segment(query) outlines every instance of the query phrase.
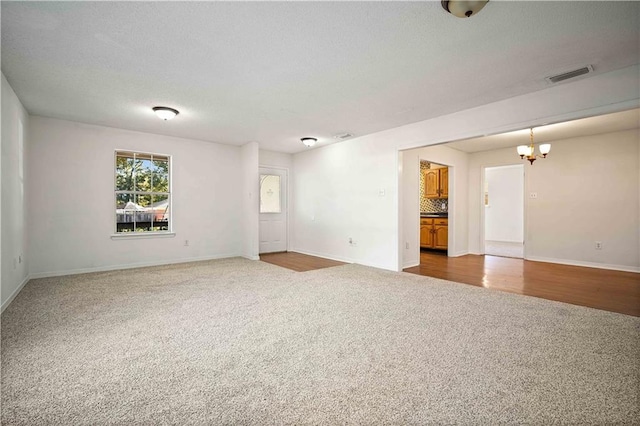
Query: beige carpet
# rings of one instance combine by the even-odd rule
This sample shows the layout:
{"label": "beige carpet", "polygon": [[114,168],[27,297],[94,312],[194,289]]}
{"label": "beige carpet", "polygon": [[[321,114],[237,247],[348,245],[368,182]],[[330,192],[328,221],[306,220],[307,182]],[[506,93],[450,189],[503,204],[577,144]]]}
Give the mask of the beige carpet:
{"label": "beige carpet", "polygon": [[297,274],[270,264],[235,259],[35,280],[30,282],[2,316],[2,424],[116,425],[121,424],[573,424],[638,424],[640,416],[639,384],[640,318],[523,296],[513,295],[410,274],[386,272],[354,264]]}

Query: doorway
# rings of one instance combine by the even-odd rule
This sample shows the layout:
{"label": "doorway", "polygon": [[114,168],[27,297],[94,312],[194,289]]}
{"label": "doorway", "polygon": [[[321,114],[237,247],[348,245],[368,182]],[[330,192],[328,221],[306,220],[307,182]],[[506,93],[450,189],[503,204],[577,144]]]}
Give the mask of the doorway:
{"label": "doorway", "polygon": [[484,254],[491,255],[516,258],[524,258],[524,164],[485,168],[484,177]]}
{"label": "doorway", "polygon": [[266,168],[260,167],[259,233],[259,254],[265,253],[284,252],[288,250],[288,225],[287,198],[288,174],[286,169]]}

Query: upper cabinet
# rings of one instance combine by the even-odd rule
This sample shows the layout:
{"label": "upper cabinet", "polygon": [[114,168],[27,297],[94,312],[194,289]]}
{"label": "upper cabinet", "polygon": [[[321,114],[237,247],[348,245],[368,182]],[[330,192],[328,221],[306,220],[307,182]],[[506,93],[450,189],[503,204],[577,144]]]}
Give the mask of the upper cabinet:
{"label": "upper cabinet", "polygon": [[425,198],[435,198],[439,197],[439,186],[440,176],[439,169],[428,169],[424,171],[424,182],[425,192],[424,194]]}
{"label": "upper cabinet", "polygon": [[424,198],[448,198],[448,168],[433,169],[428,169],[424,171],[424,185],[425,189]]}
{"label": "upper cabinet", "polygon": [[448,198],[448,168],[442,168],[437,170],[441,171],[440,172],[440,184],[439,182],[440,196],[443,198]]}

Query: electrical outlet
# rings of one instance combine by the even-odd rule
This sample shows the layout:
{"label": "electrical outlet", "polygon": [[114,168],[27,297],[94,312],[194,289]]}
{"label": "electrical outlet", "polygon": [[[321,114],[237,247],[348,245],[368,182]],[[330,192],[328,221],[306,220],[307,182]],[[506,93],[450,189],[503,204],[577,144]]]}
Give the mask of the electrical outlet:
{"label": "electrical outlet", "polygon": [[189,246],[189,240],[185,240],[184,245],[185,246]]}
{"label": "electrical outlet", "polygon": [[380,197],[384,197],[386,194],[386,192],[384,188],[380,188],[382,189],[379,189],[378,194]]}
{"label": "electrical outlet", "polygon": [[598,241],[596,241],[595,244],[595,249],[598,250],[602,250],[603,247],[602,242]]}
{"label": "electrical outlet", "polygon": [[531,192],[530,194],[530,198],[533,199],[537,199],[538,197],[538,196],[537,192]]}
{"label": "electrical outlet", "polygon": [[358,245],[357,244],[353,239],[352,237],[349,237],[349,245],[354,246]]}

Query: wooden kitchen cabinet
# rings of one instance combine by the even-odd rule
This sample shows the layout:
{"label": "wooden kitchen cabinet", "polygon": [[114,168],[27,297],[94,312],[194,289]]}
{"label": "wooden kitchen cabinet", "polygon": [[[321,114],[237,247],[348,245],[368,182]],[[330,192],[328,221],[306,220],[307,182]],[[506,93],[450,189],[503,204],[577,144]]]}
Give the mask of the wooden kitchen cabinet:
{"label": "wooden kitchen cabinet", "polygon": [[424,187],[425,189],[424,198],[448,198],[448,168],[440,168],[438,169],[428,169],[424,171]]}
{"label": "wooden kitchen cabinet", "polygon": [[448,249],[448,219],[436,219],[434,226],[434,236],[433,247],[437,249]]}
{"label": "wooden kitchen cabinet", "polygon": [[421,219],[420,232],[420,247],[426,248],[433,247],[433,243],[434,235],[431,231],[433,227],[433,224],[425,224],[425,221],[434,220],[432,219]]}
{"label": "wooden kitchen cabinet", "polygon": [[440,176],[439,169],[428,169],[424,171],[424,185],[425,189],[424,198],[437,198],[439,195],[439,186]]}
{"label": "wooden kitchen cabinet", "polygon": [[446,250],[448,247],[448,219],[444,218],[421,218],[420,223],[420,247],[423,248],[442,249]]}
{"label": "wooden kitchen cabinet", "polygon": [[439,185],[440,193],[440,197],[444,198],[448,198],[448,168],[437,169],[440,171],[440,178]]}

